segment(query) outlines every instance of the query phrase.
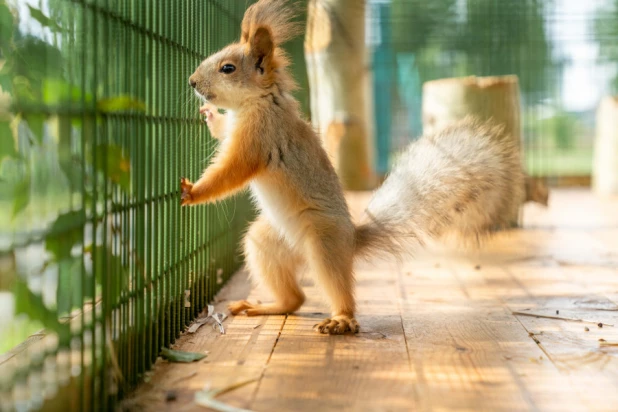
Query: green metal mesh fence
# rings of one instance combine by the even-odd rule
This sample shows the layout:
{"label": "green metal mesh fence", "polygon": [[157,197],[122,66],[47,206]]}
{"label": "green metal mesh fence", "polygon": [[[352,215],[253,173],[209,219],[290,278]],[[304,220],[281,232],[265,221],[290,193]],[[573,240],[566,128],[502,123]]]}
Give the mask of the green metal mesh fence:
{"label": "green metal mesh fence", "polygon": [[238,38],[240,21],[248,2],[216,0],[149,1],[141,0],[19,0],[0,3],[0,273],[0,409],[28,410],[55,404],[75,410],[108,409],[154,362],[161,347],[169,345],[241,263],[237,245],[246,223],[254,214],[246,195],[214,206],[181,209],[178,189],[180,176],[198,178],[215,146],[197,112],[198,104],[186,81],[203,57]]}

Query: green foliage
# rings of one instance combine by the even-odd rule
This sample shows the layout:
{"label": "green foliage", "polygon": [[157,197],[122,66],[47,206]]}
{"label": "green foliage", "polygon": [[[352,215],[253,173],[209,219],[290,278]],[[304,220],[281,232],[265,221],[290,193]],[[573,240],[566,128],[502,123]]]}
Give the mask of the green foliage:
{"label": "green foliage", "polygon": [[87,104],[92,102],[93,98],[92,94],[83,92],[80,88],[67,82],[63,79],[57,78],[44,78],[42,82],[42,102],[47,106],[60,106],[72,103],[81,103],[82,99]]}
{"label": "green foliage", "polygon": [[141,101],[130,96],[124,95],[106,99],[102,99],[98,101],[97,106],[98,110],[103,113],[112,113],[122,111],[130,110],[134,110],[144,112],[146,108],[145,104]]}
{"label": "green foliage", "polygon": [[[60,168],[68,180],[71,190],[76,190],[80,188],[84,179],[84,174],[85,172],[82,168],[80,157],[75,156],[72,152],[72,143],[73,119],[69,116],[58,116],[58,160]],[[81,119],[78,123],[81,124]]]}
{"label": "green foliage", "polygon": [[113,254],[109,247],[99,246],[94,247],[91,245],[86,248],[86,253],[90,258],[93,264],[93,273],[90,275],[96,279],[96,284],[101,286],[105,285],[107,292],[107,300],[108,304],[113,305],[117,304],[120,300],[122,293],[128,289],[130,276],[128,268],[122,263],[122,259],[118,256]]}
{"label": "green foliage", "polygon": [[101,144],[96,147],[96,160],[95,164],[98,170],[112,182],[120,186],[127,194],[130,190],[130,170],[131,164],[129,159],[120,146],[112,144],[105,145]]}
{"label": "green foliage", "polygon": [[9,50],[13,34],[14,28],[14,18],[11,12],[6,3],[3,0],[0,4],[0,49],[3,54],[7,54]]}
{"label": "green foliage", "polygon": [[[97,3],[96,11],[89,3],[58,0],[40,2],[43,12],[34,0],[12,11],[0,0],[0,84],[3,92],[1,106],[10,110],[0,115],[0,231],[10,250],[17,252],[45,247],[28,267],[26,275],[12,289],[20,315],[13,325],[37,325],[60,335],[60,344],[67,348],[72,338],[82,338],[83,359],[70,364],[88,375],[74,378],[97,380],[97,397],[88,402],[113,410],[105,397],[114,384],[105,366],[117,350],[121,375],[130,387],[159,352],[159,347],[168,345],[205,299],[210,299],[220,285],[207,275],[217,268],[225,268],[224,279],[239,262],[232,244],[238,243],[246,218],[252,212],[246,196],[228,212],[233,218],[217,220],[217,208],[182,209],[175,199],[178,173],[197,174],[210,144],[196,143],[195,138],[208,139],[207,128],[197,120],[197,110],[184,107],[184,95],[192,97],[183,73],[199,61],[200,55],[236,38],[243,5],[236,2],[196,2],[190,6],[171,1],[166,7],[188,10],[199,8],[201,21],[210,21],[210,13],[221,13],[223,24],[209,24],[208,37],[188,31],[192,39],[159,26],[159,16],[170,19],[171,27],[181,27],[183,13],[168,15],[154,7],[152,19],[137,10]],[[61,318],[93,303],[94,311],[68,325]],[[177,361],[195,361],[205,355],[168,352],[169,357]],[[24,254],[18,253],[18,265],[10,269],[12,278],[20,278]],[[191,289],[191,309],[177,304],[186,289]],[[25,362],[19,373],[27,376],[35,367]],[[302,41],[300,37],[294,54],[302,57]],[[163,36],[169,40],[152,49],[151,45]],[[144,29],[135,31],[135,23]],[[141,351],[134,351],[136,341]],[[304,72],[300,63],[295,67]]]}
{"label": "green foliage", "polygon": [[44,128],[47,117],[46,115],[39,113],[23,113],[22,118],[27,124],[34,138],[38,144],[42,144],[42,140],[44,135]]}
{"label": "green foliage", "polygon": [[15,83],[13,90],[4,90],[11,92],[15,100],[14,104],[17,110],[31,102],[30,98],[39,99],[35,103],[42,100],[42,84],[45,79],[62,79],[64,74],[64,60],[59,49],[39,38],[29,35],[27,36],[14,37],[13,44],[6,58],[6,62],[2,73],[9,74],[19,82],[20,88],[15,89]]}
{"label": "green foliage", "polygon": [[[552,57],[551,43],[547,36],[547,29],[544,15],[551,2],[539,0],[510,0],[506,1],[486,0],[469,0],[464,3],[454,0],[436,0],[430,1],[412,0],[393,0],[393,41],[395,51],[421,54],[417,62],[427,61],[427,69],[421,67],[421,72],[433,73],[427,80],[445,76],[436,74],[434,71],[441,54],[456,56],[458,61],[465,61],[464,71],[451,72],[449,76],[472,75],[498,75],[515,74],[519,76],[521,88],[525,95],[548,90],[552,87],[548,79],[557,77],[551,75],[561,68],[561,62]],[[433,56],[428,63],[425,53]],[[460,3],[466,7],[458,7]],[[455,65],[458,70],[462,66]]]}
{"label": "green foliage", "polygon": [[54,31],[58,32],[62,30],[60,26],[54,21],[48,17],[40,10],[29,5],[28,6],[31,17],[37,21],[44,27],[46,27]]}
{"label": "green foliage", "polygon": [[[594,24],[594,32],[599,45],[599,58],[603,59],[618,65],[618,0],[614,0],[613,4],[609,4],[605,7],[599,9],[596,16]],[[616,73],[613,82],[613,86],[616,93],[618,93],[618,73]]]}
{"label": "green foliage", "polygon": [[457,0],[412,1],[408,0],[393,0],[391,16],[393,16],[392,25],[392,35],[395,51],[416,53],[429,44],[435,35],[449,38],[455,35],[452,31],[456,30],[456,10]]}
{"label": "green foliage", "polygon": [[551,45],[546,33],[545,12],[549,2],[537,0],[500,1],[490,0],[476,0],[468,3],[468,19],[456,44],[457,48],[469,55],[471,72],[486,75],[518,74],[520,81],[520,86],[524,92],[536,92],[547,90],[549,75],[557,63],[552,60]]}
{"label": "green foliage", "polygon": [[68,346],[70,339],[70,325],[59,322],[57,312],[49,308],[45,305],[41,296],[33,293],[29,288],[25,281],[19,279],[14,282],[13,292],[16,304],[15,310],[17,314],[23,314],[27,315],[29,319],[41,322],[45,328],[58,334],[60,346]]}
{"label": "green foliage", "polygon": [[[58,270],[58,283],[56,291],[57,313],[59,316],[68,315],[76,308],[80,307],[83,299],[91,297],[92,284],[91,280],[87,285],[82,285],[82,271],[81,258],[68,257],[57,262]],[[90,278],[84,278],[87,280]]]}
{"label": "green foliage", "polygon": [[0,121],[0,164],[4,157],[16,157],[17,153],[15,143],[9,123],[10,122],[4,121]]}
{"label": "green foliage", "polygon": [[559,111],[550,116],[536,119],[532,113],[529,117],[526,126],[526,134],[534,136],[542,136],[544,141],[553,141],[553,148],[560,150],[558,151],[571,150],[574,148],[576,142],[586,133],[586,129],[582,123],[582,120],[574,114],[563,111]]}
{"label": "green foliage", "polygon": [[[96,116],[76,117],[53,114],[58,110],[73,104],[91,104],[95,97],[74,84],[74,79],[67,79],[66,61],[59,48],[40,38],[20,33],[10,10],[3,1],[0,5],[0,49],[5,62],[0,72],[0,87],[11,96],[11,109],[13,118],[28,125],[32,137],[26,145],[27,153],[20,153],[8,121],[0,121],[0,161],[9,158],[13,161],[8,170],[35,170],[47,174],[54,168],[53,162],[42,165],[32,164],[30,152],[45,145],[45,150],[57,150],[57,156],[48,157],[57,161],[57,167],[66,175],[71,191],[81,193],[85,179],[92,183],[87,185],[84,202],[92,198],[88,190],[102,190],[92,184],[100,184],[104,179],[130,193],[130,160],[122,147],[112,144],[100,144],[93,148],[97,156],[75,156],[72,135],[77,130],[86,141],[96,141]],[[121,290],[126,287],[129,277],[119,258],[102,246],[90,246],[90,254],[96,255],[92,273],[83,273],[82,255],[72,256],[72,250],[82,244],[86,219],[85,209],[60,214],[48,228],[44,237],[45,248],[52,256],[44,265],[58,270],[58,280],[55,311],[46,307],[39,296],[32,293],[25,282],[18,282],[14,291],[19,313],[24,313],[33,321],[40,321],[45,328],[59,333],[63,342],[69,342],[69,330],[58,321],[58,317],[69,313],[82,304],[85,299],[94,297],[95,281],[99,286],[111,280],[103,270],[103,265],[118,271],[113,274]],[[12,206],[11,212],[14,220],[32,202],[46,202],[45,198],[32,197],[34,175],[18,173],[7,180],[2,177],[2,190],[9,190]],[[143,102],[129,95],[99,99],[95,106],[100,114],[129,110],[142,112],[146,109]],[[35,7],[28,5],[31,18],[56,33],[62,33],[62,27]],[[57,140],[42,139],[56,130],[47,131],[45,126],[52,115],[57,120]],[[121,296],[111,296],[111,302],[118,302]],[[81,165],[82,157],[86,160],[85,168]]]}
{"label": "green foliage", "polygon": [[[30,132],[31,146],[41,146],[51,114],[61,108],[74,104],[88,104],[94,101],[93,95],[72,84],[73,79],[67,79],[66,61],[59,48],[45,40],[31,35],[24,35],[18,31],[11,11],[3,1],[0,5],[1,38],[0,47],[6,60],[0,72],[0,87],[11,95],[11,109],[15,118],[26,123]],[[122,148],[114,145],[98,145],[95,158],[87,155],[85,168],[81,167],[72,154],[71,135],[76,128],[81,132],[84,139],[92,140],[96,138],[95,117],[87,118],[85,122],[65,116],[58,116],[58,133],[57,146],[59,166],[70,183],[71,190],[80,191],[85,178],[99,185],[103,180],[93,178],[96,171],[128,194],[130,190],[130,162]],[[121,95],[98,99],[95,106],[98,112],[103,115],[120,111],[144,112],[146,108],[142,101],[129,95]],[[1,122],[0,127],[0,162],[7,157],[19,160],[21,166],[14,166],[12,170],[20,167],[27,170],[29,159],[20,155],[7,122]],[[9,189],[13,194],[13,217],[17,215],[27,207],[30,200],[30,177],[13,182],[13,187]],[[30,17],[59,35],[63,31],[62,27],[35,7],[28,5]],[[90,185],[85,189],[90,190],[95,189]],[[86,198],[92,197],[86,192]]]}
{"label": "green foliage", "polygon": [[12,217],[14,218],[22,211],[27,207],[30,200],[31,182],[29,178],[25,178],[13,187],[13,195],[12,193],[13,202]]}
{"label": "green foliage", "polygon": [[81,243],[83,235],[82,232],[85,221],[85,217],[83,211],[72,211],[67,213],[60,215],[51,226],[45,240],[45,249],[53,255],[56,261],[60,261],[71,258],[71,251],[74,246]]}
{"label": "green foliage", "polygon": [[582,132],[582,128],[576,118],[565,113],[561,113],[550,119],[549,129],[553,131],[555,138],[556,147],[559,149],[567,149],[572,148],[577,138]]}

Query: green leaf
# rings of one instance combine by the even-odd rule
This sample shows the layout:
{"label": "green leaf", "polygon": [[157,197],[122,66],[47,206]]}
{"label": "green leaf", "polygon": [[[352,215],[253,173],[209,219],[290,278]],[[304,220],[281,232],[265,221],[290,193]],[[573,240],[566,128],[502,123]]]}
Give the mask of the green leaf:
{"label": "green leaf", "polygon": [[22,117],[27,123],[30,130],[35,137],[35,140],[40,144],[42,143],[44,134],[44,127],[47,116],[43,114],[37,113],[22,113]]}
{"label": "green leaf", "polygon": [[30,13],[31,17],[38,21],[42,26],[50,28],[53,31],[58,32],[63,29],[54,21],[48,17],[40,10],[29,5],[28,6]]}
{"label": "green leaf", "polygon": [[[31,35],[25,35],[14,40],[14,44],[11,50],[11,54],[6,56],[8,64],[7,70],[13,78],[14,87],[16,87],[18,82],[27,83],[29,93],[33,95],[34,103],[39,103],[42,98],[42,80],[52,78],[56,79],[64,77],[65,69],[64,59],[59,49],[39,38]],[[20,101],[18,101],[13,103],[19,108]],[[15,99],[22,98],[13,94]]]}
{"label": "green leaf", "polygon": [[[57,311],[59,316],[65,316],[71,313],[72,310],[81,306],[84,298],[91,297],[92,284],[87,281],[85,282],[82,276],[81,265],[81,256],[76,258],[64,259],[58,262],[58,270],[57,303]],[[85,288],[82,287],[83,283],[87,283]],[[85,296],[81,291],[85,289]]]}
{"label": "green leaf", "polygon": [[56,261],[59,262],[65,259],[71,259],[71,251],[74,246],[82,241],[83,235],[83,227],[84,219],[82,211],[72,211],[58,216],[50,228],[45,240],[45,249],[54,255]]}
{"label": "green leaf", "polygon": [[10,64],[8,61],[0,70],[0,88],[4,91],[8,93],[12,91],[12,84],[13,77],[10,72]]}
{"label": "green leaf", "polygon": [[32,320],[37,320],[41,322],[47,330],[55,332],[58,334],[61,346],[67,346],[70,341],[70,328],[69,324],[61,324],[58,319],[57,313],[45,306],[41,296],[33,293],[29,288],[27,284],[24,280],[18,279],[14,282],[13,292],[15,299],[15,310],[17,314],[26,314]]}
{"label": "green leaf", "polygon": [[[127,194],[130,190],[130,175],[131,163],[129,158],[125,156],[121,147],[117,145],[109,144],[107,145],[101,144],[97,146],[96,165],[97,169],[105,174],[108,179],[122,188]],[[107,161],[105,161],[105,156],[107,157]]]}
{"label": "green leaf", "polygon": [[26,76],[19,75],[12,77],[12,83],[11,83],[13,102],[12,100],[12,105],[17,108],[25,105],[32,104],[36,103],[36,98],[33,92],[32,85],[29,79]]}
{"label": "green leaf", "polygon": [[17,157],[17,152],[15,146],[15,141],[13,137],[9,122],[4,121],[0,121],[0,163],[4,157]]}
{"label": "green leaf", "polygon": [[86,103],[92,102],[92,93],[84,93],[80,88],[61,79],[49,78],[44,78],[42,81],[42,99],[44,104],[52,106],[70,102],[77,103],[81,103],[83,97]]}
{"label": "green leaf", "polygon": [[166,359],[172,362],[178,362],[189,363],[198,360],[203,359],[207,354],[192,352],[188,352],[173,350],[162,347],[161,350],[161,355]]}
{"label": "green leaf", "polygon": [[122,291],[127,290],[130,276],[128,269],[122,262],[120,257],[113,254],[108,247],[88,245],[84,248],[84,252],[90,259],[94,259],[93,265],[94,277],[96,281],[106,292],[107,301],[112,305],[118,303],[120,299]]}
{"label": "green leaf", "polygon": [[15,185],[13,189],[13,205],[12,218],[14,218],[25,209],[28,205],[30,201],[30,192],[31,184],[30,177],[28,176],[20,182]]}
{"label": "green leaf", "polygon": [[0,47],[5,55],[8,54],[8,50],[13,37],[14,23],[14,18],[10,10],[3,0],[0,4]]}
{"label": "green leaf", "polygon": [[77,190],[81,187],[84,176],[80,157],[74,154],[72,150],[72,141],[71,137],[72,131],[72,124],[73,118],[69,116],[59,115],[58,118],[58,158],[60,167],[69,181],[71,190]]}
{"label": "green leaf", "polygon": [[146,111],[146,107],[145,103],[140,100],[130,96],[126,95],[122,95],[116,97],[104,99],[99,100],[97,105],[98,111],[105,113],[111,113],[121,111],[130,110],[134,110],[142,112]]}

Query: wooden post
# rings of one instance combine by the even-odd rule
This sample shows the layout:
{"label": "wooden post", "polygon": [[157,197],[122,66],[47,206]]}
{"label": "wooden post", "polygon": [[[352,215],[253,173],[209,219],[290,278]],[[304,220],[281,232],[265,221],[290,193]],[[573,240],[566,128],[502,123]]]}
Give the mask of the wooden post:
{"label": "wooden post", "polygon": [[[518,80],[517,76],[512,75],[508,76],[488,77],[470,77],[443,79],[427,82],[423,86],[422,118],[423,122],[423,133],[428,134],[435,133],[446,126],[467,116],[473,116],[482,121],[491,120],[495,123],[504,125],[504,134],[500,137],[511,139],[521,150],[522,144],[522,137],[520,115],[520,96]],[[519,205],[513,207],[512,225],[517,226],[521,223]]]}
{"label": "wooden post", "polygon": [[345,188],[351,190],[365,190],[374,188],[376,183],[375,171],[373,166],[374,156],[372,103],[370,84],[371,80],[368,59],[368,53],[365,43],[365,2],[357,0],[309,0],[307,26],[305,41],[305,53],[310,90],[311,110],[312,123],[321,136],[326,150]]}
{"label": "wooden post", "polygon": [[618,194],[618,96],[614,97],[607,97],[602,100],[597,113],[596,135],[594,147],[594,154],[592,184],[594,192],[600,195],[614,195]]}

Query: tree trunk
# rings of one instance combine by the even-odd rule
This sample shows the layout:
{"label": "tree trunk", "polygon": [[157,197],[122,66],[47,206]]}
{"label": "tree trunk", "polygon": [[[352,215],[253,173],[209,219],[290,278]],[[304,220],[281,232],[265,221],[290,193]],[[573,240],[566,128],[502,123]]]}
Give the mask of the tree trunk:
{"label": "tree trunk", "polygon": [[[422,109],[423,133],[428,134],[435,133],[448,125],[469,115],[473,116],[482,121],[492,120],[497,124],[502,124],[505,128],[502,137],[510,139],[521,149],[522,145],[521,141],[520,98],[518,80],[517,76],[483,77],[473,77],[443,79],[427,82],[423,86],[423,98]],[[521,221],[520,218],[519,207],[513,207],[512,226],[518,226]]]}
{"label": "tree trunk", "polygon": [[618,96],[616,97],[607,97],[602,100],[597,113],[597,127],[594,149],[593,176],[592,182],[593,190],[600,195],[614,195],[618,194]]}
{"label": "tree trunk", "polygon": [[374,168],[373,121],[370,88],[370,75],[368,60],[368,54],[365,43],[365,2],[357,0],[310,0],[308,6],[308,15],[305,42],[305,53],[310,90],[312,124],[319,132],[326,150],[339,176],[344,188],[352,190],[365,190],[374,188],[376,181]]}

